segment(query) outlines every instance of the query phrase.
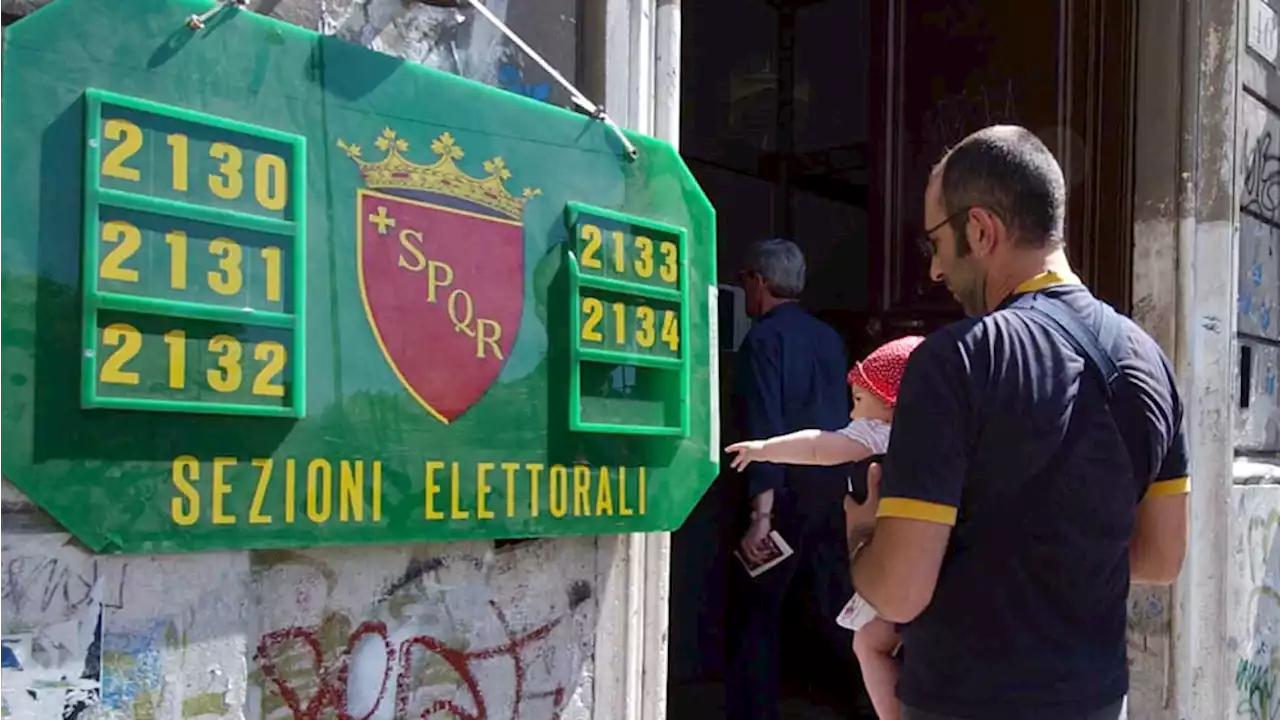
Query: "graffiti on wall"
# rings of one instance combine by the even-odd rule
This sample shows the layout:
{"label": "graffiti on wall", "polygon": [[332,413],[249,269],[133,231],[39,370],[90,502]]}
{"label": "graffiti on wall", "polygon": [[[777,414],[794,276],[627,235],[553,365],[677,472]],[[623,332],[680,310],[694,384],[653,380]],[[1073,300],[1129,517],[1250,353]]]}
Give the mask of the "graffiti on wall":
{"label": "graffiti on wall", "polygon": [[3,632],[3,664],[0,686],[5,720],[128,718],[134,719],[222,717],[244,705],[244,635],[247,624],[245,595],[248,561],[231,554],[192,559],[96,557],[59,532],[25,534],[20,532],[6,535],[0,568]]}
{"label": "graffiti on wall", "polygon": [[279,582],[293,584],[299,615],[319,608],[319,622],[286,625],[260,635],[252,659],[261,696],[261,716],[270,720],[318,720],[331,717],[346,720],[375,720],[381,718],[456,718],[460,720],[489,720],[497,718],[558,718],[576,684],[583,657],[575,626],[593,590],[586,580],[572,581],[552,598],[529,597],[516,605],[485,594],[483,583],[460,586],[449,579],[448,566],[458,560],[415,561],[364,610],[335,609],[339,573],[310,556],[280,553],[289,569],[274,579],[260,578],[265,587]]}
{"label": "graffiti on wall", "polygon": [[[506,637],[504,641],[491,646],[463,650],[427,633],[396,641],[383,621],[364,621],[342,639],[341,621],[334,617],[319,628],[290,627],[263,635],[254,657],[264,677],[294,719],[319,720],[327,709],[338,717],[371,720],[386,705],[394,708],[394,718],[424,718],[443,713],[460,720],[481,720],[498,716],[490,712],[476,667],[494,659],[509,666],[515,689],[509,704],[511,719],[539,715],[556,719],[567,689],[562,685],[542,689],[527,687],[530,659],[563,618],[554,618],[522,633],[512,627],[496,603],[489,604]],[[351,690],[357,682],[375,690],[357,699]],[[335,638],[339,641],[326,658],[325,639]],[[438,698],[439,684],[455,685]]]}
{"label": "graffiti on wall", "polygon": [[1236,712],[1238,716],[1256,720],[1274,720],[1280,716],[1280,706],[1275,695],[1276,685],[1276,669],[1273,655],[1266,643],[1260,643],[1257,655],[1258,659],[1239,658],[1236,669],[1234,681],[1238,697]]}
{"label": "graffiti on wall", "polygon": [[1166,605],[1168,598],[1167,590],[1140,588],[1129,596],[1127,615],[1127,643],[1131,666],[1134,656],[1146,656],[1157,657],[1166,650],[1171,630],[1171,622]]}
{"label": "graffiti on wall", "polygon": [[63,554],[39,555],[6,552],[1,593],[5,619],[3,635],[0,639],[0,713],[5,718],[60,718],[70,720],[81,718],[98,705],[101,692],[101,660],[104,606],[122,601],[123,584],[109,583],[97,562],[78,563]]}
{"label": "graffiti on wall", "polygon": [[1275,135],[1269,127],[1251,132],[1249,128],[1245,128],[1244,143],[1244,176],[1242,209],[1268,221],[1275,223],[1280,222],[1280,143],[1276,142]]}
{"label": "graffiti on wall", "polygon": [[1245,142],[1249,150],[1246,156],[1244,167],[1244,204],[1243,208],[1269,220],[1276,221],[1280,212],[1280,147],[1275,142],[1274,134],[1269,129],[1252,138],[1246,135]]}
{"label": "graffiti on wall", "polygon": [[5,720],[222,717],[239,714],[271,720],[445,718],[461,720],[577,717],[587,712],[591,687],[587,666],[595,643],[594,541],[534,541],[495,553],[488,544],[450,545],[447,556],[422,556],[407,548],[216,554],[182,558],[95,558],[60,533],[7,540],[3,560],[3,663],[0,690]]}
{"label": "graffiti on wall", "polygon": [[[1240,652],[1235,666],[1236,716],[1253,720],[1280,720],[1280,699],[1276,693],[1280,670],[1280,655],[1277,651],[1277,643],[1280,639],[1280,553],[1275,552],[1280,536],[1276,533],[1280,525],[1280,509],[1272,509],[1269,503],[1253,512],[1241,513],[1247,517],[1236,550],[1237,563],[1245,565],[1241,574],[1244,627],[1240,627],[1237,644]],[[1268,492],[1254,497],[1270,498],[1274,493]]]}

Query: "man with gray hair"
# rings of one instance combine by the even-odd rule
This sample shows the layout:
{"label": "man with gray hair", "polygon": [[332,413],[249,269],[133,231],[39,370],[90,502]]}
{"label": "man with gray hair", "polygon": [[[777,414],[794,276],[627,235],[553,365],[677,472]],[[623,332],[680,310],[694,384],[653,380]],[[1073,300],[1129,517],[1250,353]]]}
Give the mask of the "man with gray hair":
{"label": "man with gray hair", "polygon": [[[796,555],[749,581],[743,597],[745,612],[742,629],[731,642],[730,677],[726,687],[729,718],[778,718],[779,695],[780,616],[787,590],[802,578],[808,586],[809,608],[816,613],[816,629],[833,658],[822,667],[840,667],[852,674],[851,636],[832,621],[851,592],[847,562],[843,549],[844,526],[841,507],[847,469],[841,467],[787,466],[761,462],[748,465],[743,471],[750,500],[750,517],[738,551],[752,565],[767,557],[767,536],[775,529],[792,547]],[[847,424],[849,411],[844,343],[833,329],[804,310],[797,301],[805,287],[806,261],[799,247],[786,239],[769,239],[752,245],[739,278],[746,295],[746,311],[756,322],[742,343],[735,372],[734,414],[741,437],[758,439],[774,437],[807,428],[836,431]]]}

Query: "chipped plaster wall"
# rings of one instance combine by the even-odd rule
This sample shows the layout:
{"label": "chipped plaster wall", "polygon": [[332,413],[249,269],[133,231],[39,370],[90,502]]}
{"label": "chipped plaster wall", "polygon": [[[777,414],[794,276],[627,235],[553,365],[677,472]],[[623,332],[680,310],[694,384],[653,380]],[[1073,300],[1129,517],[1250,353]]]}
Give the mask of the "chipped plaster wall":
{"label": "chipped plaster wall", "polygon": [[[1176,112],[1139,114],[1135,134],[1134,237],[1132,318],[1155,338],[1170,358],[1177,354],[1178,294],[1178,155],[1168,150],[1179,145]],[[1173,588],[1132,587],[1128,607],[1128,649],[1131,679],[1129,710],[1132,718],[1171,720],[1177,717],[1170,670],[1174,661],[1172,621],[1174,604]],[[1177,74],[1168,72],[1169,58],[1177,58],[1180,50],[1180,14],[1168,12],[1164,2],[1139,2],[1136,101],[1138,107],[1177,107],[1180,86]]]}
{"label": "chipped plaster wall", "polygon": [[[592,718],[601,683],[617,684],[612,675],[596,678],[596,638],[618,621],[607,580],[620,561],[615,538],[577,538],[536,541],[495,549],[492,542],[132,557],[100,557],[87,553],[5,481],[0,546],[0,630],[4,634],[0,690],[4,718],[248,718],[293,719],[449,716],[460,718]],[[248,9],[357,42],[377,50],[564,106],[568,97],[475,13],[395,0],[252,0]],[[568,78],[577,75],[578,0],[490,0],[486,5],[535,46]],[[2,11],[23,16],[48,0],[2,0]]]}
{"label": "chipped plaster wall", "polygon": [[1280,129],[1280,117],[1253,96],[1266,97],[1273,108],[1279,105],[1280,26],[1274,19],[1273,0],[1184,0],[1173,13],[1165,0],[1144,0],[1139,21],[1137,142],[1135,188],[1134,315],[1173,357],[1184,398],[1192,456],[1191,543],[1179,585],[1173,590],[1135,588],[1130,604],[1131,718],[1276,718],[1280,713],[1276,694],[1280,655],[1274,652],[1280,637],[1279,555],[1273,556],[1276,522],[1280,515],[1280,438],[1273,427],[1280,414],[1272,379],[1278,333],[1272,315],[1280,283],[1276,236],[1280,223],[1272,138]]}
{"label": "chipped plaster wall", "polygon": [[96,557],[78,548],[64,532],[39,530],[11,532],[9,516],[3,541],[3,666],[0,683],[5,718],[244,718],[283,719],[425,717],[437,712],[460,718],[591,718],[594,638],[597,621],[596,540],[591,538],[525,543],[495,552],[489,542],[322,550],[209,553],[188,556]]}

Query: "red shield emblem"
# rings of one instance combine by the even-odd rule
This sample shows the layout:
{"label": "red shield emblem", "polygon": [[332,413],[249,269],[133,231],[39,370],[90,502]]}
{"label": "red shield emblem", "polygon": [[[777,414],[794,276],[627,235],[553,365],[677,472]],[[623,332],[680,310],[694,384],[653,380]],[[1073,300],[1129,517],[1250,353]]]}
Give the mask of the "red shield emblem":
{"label": "red shield emblem", "polygon": [[368,317],[385,357],[410,394],[437,418],[446,423],[459,417],[482,397],[498,376],[512,348],[521,319],[524,297],[523,236],[521,223],[501,215],[460,208],[430,202],[365,190],[357,191],[359,279]]}

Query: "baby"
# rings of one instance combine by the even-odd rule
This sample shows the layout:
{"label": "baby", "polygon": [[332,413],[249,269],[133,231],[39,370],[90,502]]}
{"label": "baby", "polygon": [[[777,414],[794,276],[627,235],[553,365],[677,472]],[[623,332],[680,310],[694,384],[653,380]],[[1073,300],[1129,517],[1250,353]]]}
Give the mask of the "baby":
{"label": "baby", "polygon": [[[882,345],[853,367],[848,376],[853,402],[849,425],[834,432],[808,429],[764,440],[750,440],[731,445],[725,450],[736,455],[730,463],[738,471],[755,461],[785,464],[832,465],[863,461],[886,452],[899,385],[910,353],[923,341],[923,337],[909,336]],[[875,616],[868,606],[856,593],[835,620],[842,626],[855,631],[853,648],[861,667],[863,678],[877,715],[883,720],[900,718],[900,711],[896,695],[897,670],[893,656],[899,644],[897,630],[893,624]]]}

